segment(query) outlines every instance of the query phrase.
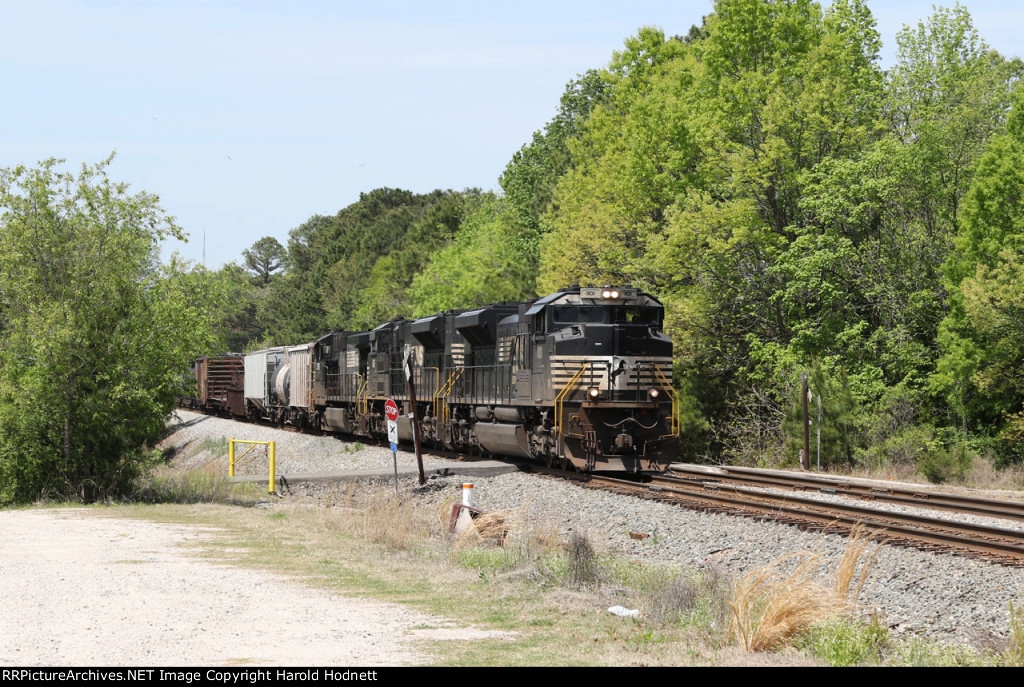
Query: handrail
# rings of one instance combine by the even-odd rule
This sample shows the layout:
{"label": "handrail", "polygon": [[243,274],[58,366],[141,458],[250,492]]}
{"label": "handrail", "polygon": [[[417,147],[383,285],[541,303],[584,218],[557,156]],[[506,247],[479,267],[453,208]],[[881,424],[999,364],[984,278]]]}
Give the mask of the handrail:
{"label": "handrail", "polygon": [[[590,366],[589,362],[582,366],[563,388],[555,398],[555,434],[560,436],[562,429],[561,419],[564,411],[564,406],[565,398],[571,393],[576,382]],[[561,402],[561,408],[558,406]]]}
{"label": "handrail", "polygon": [[656,363],[651,363],[660,380],[659,384],[668,394],[672,401],[670,429],[671,434],[663,435],[660,438],[678,437],[680,433],[677,411],[678,396],[667,380],[667,378]]}
{"label": "handrail", "polygon": [[368,415],[368,400],[366,392],[368,389],[369,383],[368,374],[364,377],[357,375],[357,378],[361,379],[359,387],[357,388],[356,399],[357,406],[360,415]]}
{"label": "handrail", "polygon": [[437,381],[435,387],[435,391],[432,395],[432,405],[435,418],[437,410],[436,403],[437,387],[440,387],[440,371],[438,367],[424,366],[419,366],[413,370],[414,377],[417,370],[420,372],[420,385],[421,387],[425,385],[423,371],[428,370],[433,370],[436,374]]}
{"label": "handrail", "polygon": [[463,368],[456,368],[449,376],[448,380],[444,387],[439,393],[438,397],[441,403],[439,421],[443,423],[448,421],[449,417],[450,405],[444,401],[450,394],[455,382],[462,376]]}

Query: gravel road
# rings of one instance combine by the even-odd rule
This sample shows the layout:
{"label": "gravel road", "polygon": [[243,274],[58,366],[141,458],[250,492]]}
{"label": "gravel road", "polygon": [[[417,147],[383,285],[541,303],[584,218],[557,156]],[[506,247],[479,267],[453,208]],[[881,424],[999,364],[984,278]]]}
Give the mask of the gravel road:
{"label": "gravel road", "polygon": [[445,619],[435,618],[399,606],[323,592],[272,574],[215,564],[190,555],[187,545],[199,542],[210,533],[200,528],[96,517],[87,509],[1,511],[0,594],[5,607],[0,616],[0,666],[367,666],[423,664],[431,660],[415,647],[415,639],[474,639],[487,633],[458,628]]}

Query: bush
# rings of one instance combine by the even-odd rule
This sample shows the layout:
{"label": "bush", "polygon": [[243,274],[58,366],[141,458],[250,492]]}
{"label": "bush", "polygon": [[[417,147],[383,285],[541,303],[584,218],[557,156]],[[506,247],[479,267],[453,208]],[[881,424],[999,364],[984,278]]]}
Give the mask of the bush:
{"label": "bush", "polygon": [[841,667],[880,663],[883,658],[883,652],[889,641],[888,629],[882,625],[874,617],[869,624],[843,617],[832,619],[822,624],[813,626],[798,636],[794,645],[832,666]]}
{"label": "bush", "polygon": [[106,170],[112,158],[93,166],[83,166],[77,175],[60,171],[61,161],[49,159],[36,168],[0,168],[0,351],[0,501],[29,501],[44,494],[90,501],[122,493],[138,474],[147,454],[143,447],[160,439],[177,396],[185,390],[184,371],[197,352],[214,346],[212,319],[217,298],[201,274],[190,272],[176,262],[161,268],[154,263],[164,237],[183,235],[150,193],[129,194],[127,185],[109,180]]}
{"label": "bush", "polygon": [[936,446],[924,451],[919,454],[917,462],[918,470],[931,483],[939,484],[962,478],[971,467],[971,459],[964,447],[960,445],[956,445],[948,449]]}
{"label": "bush", "polygon": [[706,629],[711,633],[717,634],[726,630],[729,622],[730,612],[731,579],[719,570],[713,568],[677,577],[654,597],[650,613],[651,618],[656,622],[674,625],[695,626]]}
{"label": "bush", "polygon": [[595,550],[588,536],[577,531],[572,531],[566,546],[566,577],[567,583],[574,587],[582,587],[600,584],[600,580],[598,560]]}

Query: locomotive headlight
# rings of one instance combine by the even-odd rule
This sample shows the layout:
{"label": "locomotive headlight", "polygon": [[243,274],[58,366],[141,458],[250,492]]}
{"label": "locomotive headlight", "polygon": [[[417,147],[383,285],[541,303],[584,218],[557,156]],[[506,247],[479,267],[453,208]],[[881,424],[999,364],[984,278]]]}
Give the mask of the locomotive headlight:
{"label": "locomotive headlight", "polygon": [[649,392],[649,399],[653,401],[657,400],[660,395],[660,391],[656,388],[652,388]]}
{"label": "locomotive headlight", "polygon": [[618,299],[620,294],[617,290],[612,290],[611,293],[610,298],[613,299]]}
{"label": "locomotive headlight", "polygon": [[606,289],[606,290],[602,291],[602,298],[607,299],[612,298],[612,291]]}
{"label": "locomotive headlight", "polygon": [[599,388],[595,387],[590,387],[587,391],[588,398],[591,400],[596,400],[600,396],[600,392]]}

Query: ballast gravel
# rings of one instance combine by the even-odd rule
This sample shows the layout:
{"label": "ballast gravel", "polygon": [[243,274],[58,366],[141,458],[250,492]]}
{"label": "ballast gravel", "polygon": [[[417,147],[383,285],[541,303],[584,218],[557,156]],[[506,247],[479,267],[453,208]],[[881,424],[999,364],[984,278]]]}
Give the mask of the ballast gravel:
{"label": "ballast gravel", "polygon": [[[848,541],[843,537],[802,531],[793,526],[727,515],[690,511],[674,506],[586,488],[567,482],[519,472],[484,478],[474,476],[475,505],[487,510],[525,509],[534,523],[566,533],[574,530],[584,532],[605,551],[686,568],[716,567],[737,576],[799,550],[820,554],[834,568]],[[1024,570],[953,555],[885,545],[877,552],[869,580],[860,600],[867,611],[874,611],[898,635],[919,635],[942,641],[992,646],[1008,635],[1010,601],[1017,607],[1024,605]],[[387,448],[356,444],[333,437],[315,437],[179,411],[180,424],[165,444],[176,449],[180,461],[200,464],[212,458],[198,447],[221,436],[277,441],[278,471],[284,474],[370,468],[390,470],[393,456]],[[419,497],[441,501],[461,498],[462,478],[435,477]],[[294,494],[316,499],[319,492],[339,487],[326,484],[308,483],[294,486]],[[414,464],[411,452],[399,451],[399,465]],[[403,488],[413,490],[415,480],[404,480]],[[1006,526],[1006,521],[988,520],[991,525]],[[429,464],[439,465],[440,459],[430,459]],[[631,534],[649,536],[636,540]]]}

